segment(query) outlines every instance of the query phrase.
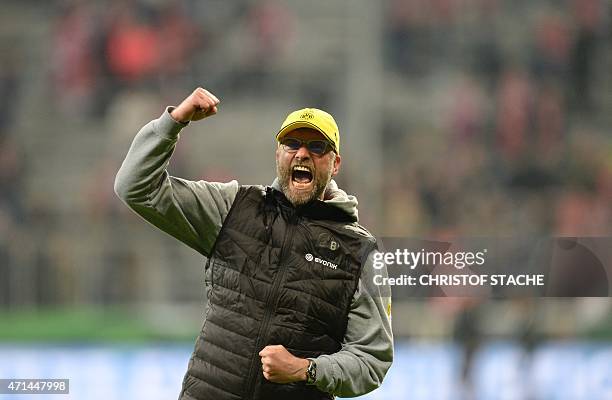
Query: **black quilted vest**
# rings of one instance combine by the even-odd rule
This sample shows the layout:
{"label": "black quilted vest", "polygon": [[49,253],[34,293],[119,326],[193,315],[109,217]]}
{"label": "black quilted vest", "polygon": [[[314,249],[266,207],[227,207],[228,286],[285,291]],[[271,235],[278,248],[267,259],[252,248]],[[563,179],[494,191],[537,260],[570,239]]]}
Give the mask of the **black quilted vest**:
{"label": "black quilted vest", "polygon": [[349,306],[357,286],[362,264],[375,245],[374,238],[350,216],[338,208],[319,201],[295,209],[279,191],[259,186],[243,186],[239,190],[231,209],[224,222],[205,269],[208,303],[203,325],[184,379],[180,400],[290,399],[329,399],[333,396],[304,383],[278,384],[267,381],[262,374],[259,353],[266,345],[282,344],[295,356],[305,358],[338,352],[346,330]]}

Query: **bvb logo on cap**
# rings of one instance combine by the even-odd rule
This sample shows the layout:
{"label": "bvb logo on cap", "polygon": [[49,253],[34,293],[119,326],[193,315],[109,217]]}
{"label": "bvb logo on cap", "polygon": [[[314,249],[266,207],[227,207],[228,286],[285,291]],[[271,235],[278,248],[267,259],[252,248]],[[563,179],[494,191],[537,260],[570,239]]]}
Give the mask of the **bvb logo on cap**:
{"label": "bvb logo on cap", "polygon": [[300,116],[300,118],[305,119],[312,119],[314,118],[314,114],[311,112],[307,112],[309,111],[302,113]]}

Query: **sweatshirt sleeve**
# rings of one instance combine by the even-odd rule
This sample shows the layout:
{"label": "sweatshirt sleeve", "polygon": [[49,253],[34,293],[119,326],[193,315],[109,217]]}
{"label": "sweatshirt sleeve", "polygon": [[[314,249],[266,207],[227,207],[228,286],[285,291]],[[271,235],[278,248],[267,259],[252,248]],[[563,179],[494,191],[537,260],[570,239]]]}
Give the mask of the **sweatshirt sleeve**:
{"label": "sweatshirt sleeve", "polygon": [[342,397],[353,397],[362,395],[371,391],[380,386],[393,360],[393,339],[391,325],[391,303],[390,288],[386,286],[378,286],[372,283],[374,274],[387,275],[385,267],[375,270],[372,263],[373,253],[371,253],[366,264],[363,269],[358,288],[353,298],[348,317],[347,329],[341,349],[337,353],[320,356],[314,359],[317,368],[315,385],[321,390]]}
{"label": "sweatshirt sleeve", "polygon": [[164,112],[161,117],[146,124],[135,137],[124,161],[115,178],[114,189],[119,198],[134,211],[153,225],[181,241],[205,256],[209,255],[223,222],[236,196],[239,186],[235,180],[225,183],[187,180],[170,176],[166,170],[179,137],[180,132],[187,124],[177,122],[169,115],[173,108],[169,107]]}

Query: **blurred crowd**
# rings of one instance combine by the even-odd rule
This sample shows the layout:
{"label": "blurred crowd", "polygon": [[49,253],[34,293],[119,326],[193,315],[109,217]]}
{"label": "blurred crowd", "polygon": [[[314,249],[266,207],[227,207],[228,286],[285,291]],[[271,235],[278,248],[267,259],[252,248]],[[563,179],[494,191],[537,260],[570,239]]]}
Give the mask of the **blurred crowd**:
{"label": "blurred crowd", "polygon": [[398,233],[439,231],[456,235],[482,235],[511,234],[608,236],[612,229],[612,153],[609,118],[610,82],[609,62],[612,38],[609,27],[611,11],[608,3],[595,0],[577,0],[553,2],[507,2],[491,0],[457,1],[399,1],[391,1],[388,12],[387,60],[391,69],[407,82],[437,80],[439,96],[426,107],[436,110],[426,117],[430,120],[418,126],[400,115],[388,115],[389,126],[385,127],[385,155],[390,158],[386,171],[392,172],[386,198],[395,200],[387,209],[387,227],[397,225]]}
{"label": "blurred crowd", "polygon": [[[264,96],[271,104],[277,98],[341,109],[345,61],[306,64],[299,44],[327,48],[329,38],[307,29],[313,22],[294,10],[298,2],[264,1],[135,0],[94,2],[73,0],[48,2],[36,9],[9,8],[4,18],[19,18],[21,12],[41,26],[27,37],[14,32],[0,36],[3,57],[0,74],[0,306],[99,304],[193,299],[200,291],[182,265],[188,258],[170,239],[159,249],[145,250],[150,230],[120,204],[112,192],[112,180],[134,131],[119,139],[86,133],[112,130],[114,120],[144,113],[151,117],[204,81],[213,91],[240,96]],[[366,225],[380,236],[442,237],[477,236],[612,236],[612,61],[612,6],[605,0],[514,1],[494,0],[393,0],[380,4],[384,101],[375,109],[383,115],[378,135],[383,150],[382,209],[370,212],[383,217],[378,220],[363,214]],[[76,169],[59,161],[53,168],[71,168],[72,193],[41,192],[34,189],[46,178],[45,169],[36,164],[38,135],[57,135],[65,140],[72,135],[91,135],[62,145],[65,156],[86,150],[72,146],[101,146],[100,157]],[[311,8],[309,18],[321,18],[343,35],[343,4],[332,17],[320,3],[321,11]],[[27,40],[42,40],[40,63],[31,63]],[[171,165],[173,174],[194,177],[187,164],[179,159]],[[44,102],[56,125],[31,110]],[[207,171],[201,176],[234,178],[231,166],[221,172]],[[90,236],[83,235],[65,220],[80,221]],[[78,197],[68,208],[57,197]],[[351,182],[341,175],[338,182],[350,190]],[[328,79],[312,79],[318,67]],[[328,53],[340,59],[345,54],[340,48]],[[32,91],[31,79],[41,83],[42,89]],[[354,39],[342,35],[338,47]],[[368,198],[359,200],[367,209]]]}
{"label": "blurred crowd", "polygon": [[[273,63],[290,38],[291,14],[279,3],[273,1],[255,2],[243,1],[221,4],[217,2],[185,0],[157,1],[132,0],[99,2],[67,1],[60,4],[56,11],[50,39],[51,53],[51,83],[61,112],[92,118],[105,118],[109,107],[121,92],[149,88],[161,93],[183,93],[190,89],[204,77],[207,83],[225,91],[241,90],[250,85],[259,86],[269,64]],[[244,26],[239,52],[231,59],[227,59],[228,26]],[[225,58],[232,68],[222,65]]]}

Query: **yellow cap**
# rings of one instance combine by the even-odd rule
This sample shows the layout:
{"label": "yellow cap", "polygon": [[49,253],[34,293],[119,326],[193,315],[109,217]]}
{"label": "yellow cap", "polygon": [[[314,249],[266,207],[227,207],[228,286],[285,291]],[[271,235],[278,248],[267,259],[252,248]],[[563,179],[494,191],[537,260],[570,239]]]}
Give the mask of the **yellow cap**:
{"label": "yellow cap", "polygon": [[339,148],[340,144],[339,137],[339,129],[333,117],[328,113],[319,109],[313,108],[305,108],[293,112],[289,114],[283,123],[279,132],[277,133],[276,138],[279,142],[287,133],[296,129],[305,128],[315,129],[323,134],[331,144],[335,152],[339,154]]}

